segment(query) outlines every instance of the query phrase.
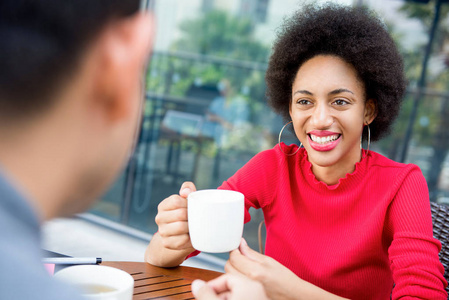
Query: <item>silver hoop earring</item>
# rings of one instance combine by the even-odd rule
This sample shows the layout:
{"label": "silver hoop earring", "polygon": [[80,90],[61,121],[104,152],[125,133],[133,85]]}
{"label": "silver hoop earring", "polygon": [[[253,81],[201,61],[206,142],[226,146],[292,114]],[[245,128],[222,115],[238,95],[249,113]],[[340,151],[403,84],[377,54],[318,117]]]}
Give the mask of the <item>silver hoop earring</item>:
{"label": "silver hoop earring", "polygon": [[289,121],[291,122],[286,123],[282,128],[279,134],[278,141],[278,145],[282,153],[283,153],[288,156],[292,156],[296,154],[302,146],[302,143],[300,143],[300,145],[297,150],[293,153],[288,154],[284,152],[281,146],[281,137],[283,132],[287,125],[290,125],[288,124],[293,123],[293,121]]}
{"label": "silver hoop earring", "polygon": [[[369,124],[367,124],[368,136],[368,140],[366,154],[367,155],[363,156],[363,150],[362,153],[362,159],[366,157],[368,155],[370,144],[370,131]],[[361,151],[362,149],[362,142],[363,134],[362,132],[361,143]]]}

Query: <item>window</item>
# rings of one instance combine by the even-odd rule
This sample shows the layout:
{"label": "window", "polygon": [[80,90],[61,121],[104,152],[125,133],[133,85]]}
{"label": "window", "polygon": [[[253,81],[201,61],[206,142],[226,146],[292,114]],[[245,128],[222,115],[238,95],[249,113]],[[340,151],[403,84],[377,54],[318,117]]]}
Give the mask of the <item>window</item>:
{"label": "window", "polygon": [[[275,30],[297,5],[293,0],[281,0],[270,6],[268,0],[252,1],[186,1],[164,0],[155,2],[155,10],[158,17],[156,45],[148,71],[145,114],[136,151],[125,171],[110,190],[91,211],[96,214],[150,233],[157,231],[154,220],[159,202],[173,193],[177,193],[182,182],[188,180],[194,181],[199,189],[216,188],[258,152],[274,146],[283,123],[265,104],[264,74]],[[432,201],[449,203],[449,118],[449,25],[449,4],[442,4],[440,15],[427,65],[427,76],[423,86],[419,85],[425,51],[435,11],[435,3],[431,1],[427,4],[384,0],[380,1],[354,1],[374,8],[384,19],[397,42],[404,57],[406,73],[410,82],[401,113],[390,135],[369,148],[395,160],[414,163],[420,166],[427,180]],[[260,210],[252,212],[253,221],[245,225],[245,236],[252,247],[257,249],[257,227],[264,214]],[[243,9],[248,9],[248,14],[242,16]]]}

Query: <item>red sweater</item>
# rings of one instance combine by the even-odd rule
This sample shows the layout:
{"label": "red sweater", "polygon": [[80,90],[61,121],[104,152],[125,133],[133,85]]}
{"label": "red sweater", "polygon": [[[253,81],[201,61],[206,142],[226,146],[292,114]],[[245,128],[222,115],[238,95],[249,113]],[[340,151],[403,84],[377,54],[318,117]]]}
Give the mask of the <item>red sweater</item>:
{"label": "red sweater", "polygon": [[[371,151],[356,167],[354,172],[339,180],[338,184],[329,186],[315,178],[306,151],[302,148],[294,156],[286,156],[277,146],[272,149],[259,153],[219,188],[241,191],[244,195],[246,203],[245,222],[250,220],[249,207],[262,208],[266,224],[266,253],[290,269],[301,278],[335,294],[352,299],[390,299],[391,291],[393,299],[416,297],[424,299],[448,299],[444,289],[447,284],[443,276],[445,270],[437,257],[442,245],[433,237],[431,214],[427,184],[417,165],[397,163]],[[298,146],[283,146],[284,152],[295,152]]]}

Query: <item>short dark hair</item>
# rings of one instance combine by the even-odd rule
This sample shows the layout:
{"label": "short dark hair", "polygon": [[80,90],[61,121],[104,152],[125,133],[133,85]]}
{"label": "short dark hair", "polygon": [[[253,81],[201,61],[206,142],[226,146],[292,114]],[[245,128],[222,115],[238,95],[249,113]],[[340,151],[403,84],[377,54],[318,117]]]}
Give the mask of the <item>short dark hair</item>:
{"label": "short dark hair", "polygon": [[0,119],[19,119],[41,111],[51,105],[52,97],[57,91],[59,86],[73,74],[85,49],[106,23],[114,19],[129,16],[138,11],[140,0],[0,0]]}
{"label": "short dark hair", "polygon": [[371,138],[373,142],[389,132],[391,126],[399,112],[406,85],[402,59],[393,40],[389,34],[383,22],[370,11],[362,7],[348,7],[335,4],[327,4],[321,7],[310,5],[299,11],[286,21],[278,34],[278,38],[274,45],[266,74],[267,94],[268,102],[277,113],[281,114],[286,121],[290,120],[289,111],[292,85],[297,72],[301,65],[306,61],[317,55],[335,55],[350,63],[356,70],[359,77],[364,84],[366,99],[375,99],[377,106],[377,118],[370,124]]}

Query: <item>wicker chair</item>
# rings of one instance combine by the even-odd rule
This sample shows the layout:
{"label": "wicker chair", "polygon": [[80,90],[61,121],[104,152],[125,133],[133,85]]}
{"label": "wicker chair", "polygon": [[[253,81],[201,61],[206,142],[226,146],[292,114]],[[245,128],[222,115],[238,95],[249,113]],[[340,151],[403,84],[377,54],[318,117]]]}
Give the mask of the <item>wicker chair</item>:
{"label": "wicker chair", "polygon": [[[442,245],[442,248],[439,254],[440,256],[440,260],[444,267],[445,271],[444,277],[449,283],[449,207],[444,205],[440,205],[431,201],[431,207],[433,226],[433,231],[434,237],[440,241]],[[449,295],[449,286],[446,289]]]}

